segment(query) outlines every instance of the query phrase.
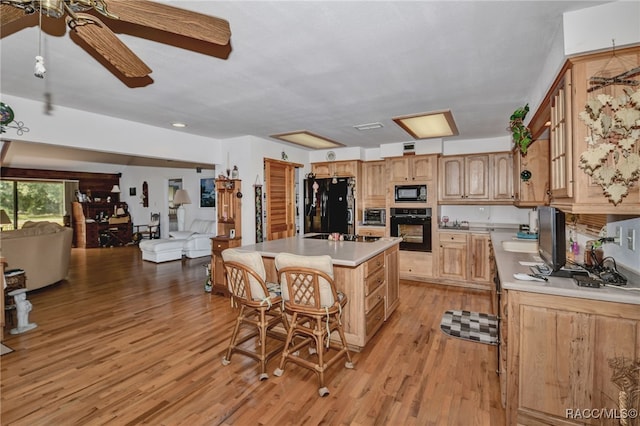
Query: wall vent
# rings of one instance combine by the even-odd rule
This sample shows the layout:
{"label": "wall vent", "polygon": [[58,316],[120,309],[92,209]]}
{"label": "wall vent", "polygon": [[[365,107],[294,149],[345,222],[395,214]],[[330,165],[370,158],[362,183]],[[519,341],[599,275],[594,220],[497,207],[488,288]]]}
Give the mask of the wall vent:
{"label": "wall vent", "polygon": [[403,152],[404,154],[413,153],[415,152],[415,143],[411,142],[409,143],[404,143],[403,150]]}

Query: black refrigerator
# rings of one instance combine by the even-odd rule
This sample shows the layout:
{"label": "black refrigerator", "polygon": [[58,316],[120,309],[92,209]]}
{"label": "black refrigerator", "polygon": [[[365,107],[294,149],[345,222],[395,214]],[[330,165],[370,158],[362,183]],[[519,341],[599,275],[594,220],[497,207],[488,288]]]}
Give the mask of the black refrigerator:
{"label": "black refrigerator", "polygon": [[342,177],[338,178],[313,178],[305,179],[304,184],[304,233],[330,233],[337,232],[343,234],[355,234],[354,220],[355,202],[354,192],[355,182],[354,178]]}

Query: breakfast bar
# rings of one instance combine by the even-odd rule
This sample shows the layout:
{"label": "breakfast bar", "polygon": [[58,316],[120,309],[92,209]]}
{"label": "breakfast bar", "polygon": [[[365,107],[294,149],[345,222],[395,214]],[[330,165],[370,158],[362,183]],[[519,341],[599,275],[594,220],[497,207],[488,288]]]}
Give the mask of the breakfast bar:
{"label": "breakfast bar", "polygon": [[351,349],[361,351],[399,304],[398,250],[401,238],[381,238],[374,241],[338,241],[298,237],[292,237],[243,246],[238,249],[259,252],[263,257],[268,281],[277,282],[278,278],[275,266],[275,256],[280,253],[290,253],[306,256],[328,255],[333,258],[334,278],[337,290],[343,292],[348,298],[348,302],[343,312],[343,322],[347,341]]}

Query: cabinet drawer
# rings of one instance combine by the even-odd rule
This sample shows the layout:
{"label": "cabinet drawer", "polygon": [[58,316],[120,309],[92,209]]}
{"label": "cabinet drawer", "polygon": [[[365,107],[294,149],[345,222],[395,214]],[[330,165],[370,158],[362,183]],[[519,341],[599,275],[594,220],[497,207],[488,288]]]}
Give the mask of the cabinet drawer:
{"label": "cabinet drawer", "polygon": [[381,300],[366,316],[366,335],[370,336],[381,326],[384,321],[384,300]]}
{"label": "cabinet drawer", "polygon": [[380,268],[365,278],[365,296],[370,294],[385,282],[385,268]]}
{"label": "cabinet drawer", "polygon": [[384,299],[385,295],[386,285],[380,285],[365,298],[365,313],[369,313],[374,306]]}
{"label": "cabinet drawer", "polygon": [[371,273],[380,268],[384,266],[385,256],[384,258],[384,252],[379,254],[365,262],[364,267],[364,274],[367,278]]}
{"label": "cabinet drawer", "polygon": [[212,238],[212,251],[216,253],[220,253],[227,248],[231,248],[240,246],[238,239],[220,238]]}
{"label": "cabinet drawer", "polygon": [[453,242],[466,243],[467,241],[467,234],[465,233],[451,233],[441,232],[439,238],[440,242]]}

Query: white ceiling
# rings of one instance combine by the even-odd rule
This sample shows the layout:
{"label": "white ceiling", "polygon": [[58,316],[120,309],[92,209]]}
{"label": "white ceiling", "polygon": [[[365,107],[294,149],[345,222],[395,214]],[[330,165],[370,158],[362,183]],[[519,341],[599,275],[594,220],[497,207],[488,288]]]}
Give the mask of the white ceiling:
{"label": "white ceiling", "polygon": [[[248,134],[266,138],[273,134],[305,129],[350,146],[371,147],[412,139],[390,119],[396,116],[450,108],[460,133],[455,139],[465,140],[507,136],[508,115],[527,102],[534,82],[538,80],[553,40],[562,29],[562,13],[601,4],[606,1],[370,1],[341,2],[337,1],[168,1],[172,5],[227,19],[232,29],[231,51],[226,60],[125,34],[118,36],[151,67],[153,84],[130,89],[65,34],[45,34],[42,49],[47,71],[45,79],[34,78],[33,69],[38,48],[38,27],[32,27],[1,38],[1,93],[43,101],[48,92],[54,109],[58,105],[167,128],[174,120],[188,123],[187,132],[223,140]],[[383,123],[383,129],[359,132],[352,126],[372,122]]]}

